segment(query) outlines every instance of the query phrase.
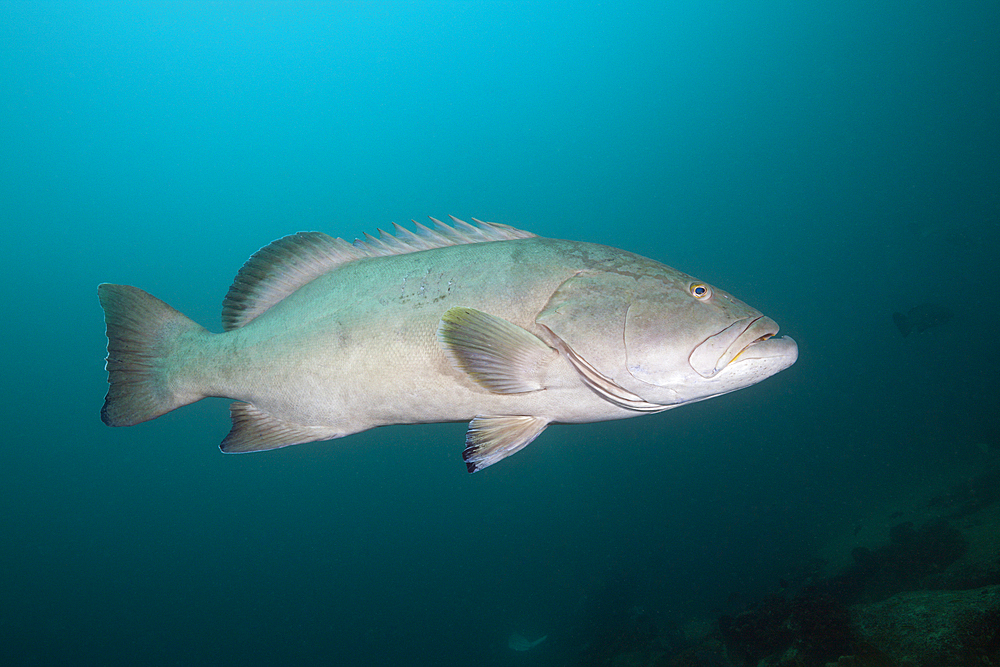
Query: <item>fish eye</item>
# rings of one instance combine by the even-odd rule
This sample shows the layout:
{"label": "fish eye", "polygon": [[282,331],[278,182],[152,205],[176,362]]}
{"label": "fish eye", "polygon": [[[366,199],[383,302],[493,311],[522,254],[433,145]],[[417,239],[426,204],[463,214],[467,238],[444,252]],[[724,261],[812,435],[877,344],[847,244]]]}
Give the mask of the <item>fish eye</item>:
{"label": "fish eye", "polygon": [[707,285],[699,283],[693,283],[690,287],[691,295],[700,300],[706,300],[712,296],[712,289]]}

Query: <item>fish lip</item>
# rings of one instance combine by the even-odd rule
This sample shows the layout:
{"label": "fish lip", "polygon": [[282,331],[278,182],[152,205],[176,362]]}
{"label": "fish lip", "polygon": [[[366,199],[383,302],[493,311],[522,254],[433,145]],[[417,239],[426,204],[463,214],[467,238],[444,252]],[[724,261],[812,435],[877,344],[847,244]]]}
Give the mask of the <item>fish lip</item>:
{"label": "fish lip", "polygon": [[720,359],[717,365],[719,371],[734,362],[751,348],[756,347],[759,352],[767,347],[762,345],[777,334],[779,330],[778,324],[771,318],[762,315],[753,319]]}
{"label": "fish lip", "polygon": [[797,360],[798,354],[797,342],[789,336],[771,336],[762,337],[752,342],[737,354],[731,363],[754,359],[774,359],[782,357],[786,360],[781,370],[791,365]]}
{"label": "fish lip", "polygon": [[[758,315],[738,320],[705,340],[694,349],[689,357],[689,363],[696,372],[706,378],[712,378],[732,363],[747,350],[754,346],[764,343],[779,331],[777,323],[769,317]],[[761,358],[768,355],[760,355]]]}

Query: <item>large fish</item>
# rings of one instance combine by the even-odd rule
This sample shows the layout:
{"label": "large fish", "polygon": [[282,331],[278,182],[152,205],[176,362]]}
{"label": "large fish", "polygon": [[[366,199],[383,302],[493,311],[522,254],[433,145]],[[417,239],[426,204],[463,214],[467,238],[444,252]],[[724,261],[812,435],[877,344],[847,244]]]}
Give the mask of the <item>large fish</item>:
{"label": "large fish", "polygon": [[648,258],[602,245],[544,238],[504,225],[477,221],[475,226],[452,217],[453,226],[435,220],[433,229],[417,223],[416,233],[396,225],[395,232],[350,243],[318,232],[303,232],[282,238],[256,252],[241,269],[223,302],[223,334],[214,334],[139,288],[104,283],[97,288],[107,324],[109,389],[101,416],[108,426],[132,426],[208,396],[231,398],[232,429],[220,446],[224,452],[249,452],[341,437],[382,425],[469,421],[464,458],[470,473],[486,467],[530,444],[550,423],[580,423],[623,418],[665,410],[747,387],[790,366],[797,358],[796,342],[776,335],[777,323],[723,291]]}

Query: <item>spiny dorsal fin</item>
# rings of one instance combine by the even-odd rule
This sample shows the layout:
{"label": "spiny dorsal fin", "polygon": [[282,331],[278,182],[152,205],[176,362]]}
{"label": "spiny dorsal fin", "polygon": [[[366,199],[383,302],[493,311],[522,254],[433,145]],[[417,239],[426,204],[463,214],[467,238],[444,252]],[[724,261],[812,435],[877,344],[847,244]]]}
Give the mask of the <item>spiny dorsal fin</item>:
{"label": "spiny dorsal fin", "polygon": [[434,228],[430,228],[413,220],[417,228],[415,234],[393,222],[395,236],[379,229],[379,238],[366,234],[364,240],[359,239],[354,241],[354,246],[365,251],[367,256],[385,256],[456,245],[494,241],[511,240],[535,237],[535,234],[497,223],[484,222],[473,218],[476,225],[472,225],[453,216],[449,216],[454,223],[454,227],[432,217]]}
{"label": "spiny dorsal fin", "polygon": [[475,226],[451,216],[455,224],[454,228],[432,217],[433,229],[415,222],[418,231],[412,232],[394,223],[395,236],[379,229],[378,239],[365,233],[365,240],[357,239],[352,243],[318,232],[302,232],[281,238],[256,252],[239,271],[224,301],[222,318],[224,330],[229,331],[243,326],[309,282],[341,265],[358,259],[408,253],[455,245],[529,238],[537,235],[505,225],[474,220]]}

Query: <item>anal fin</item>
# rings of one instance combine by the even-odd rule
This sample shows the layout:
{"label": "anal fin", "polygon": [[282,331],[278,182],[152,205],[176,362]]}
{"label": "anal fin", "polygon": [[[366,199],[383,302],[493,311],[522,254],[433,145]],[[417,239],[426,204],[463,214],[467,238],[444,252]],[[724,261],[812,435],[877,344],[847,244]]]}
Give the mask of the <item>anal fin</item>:
{"label": "anal fin", "polygon": [[224,453],[239,453],[270,450],[292,445],[334,438],[337,434],[325,428],[302,426],[289,423],[272,416],[249,403],[235,402],[230,405],[232,429],[219,446]]}
{"label": "anal fin", "polygon": [[462,454],[470,473],[483,469],[520,450],[529,444],[547,427],[549,420],[544,418],[531,416],[476,416],[470,423],[466,438],[466,448]]}

